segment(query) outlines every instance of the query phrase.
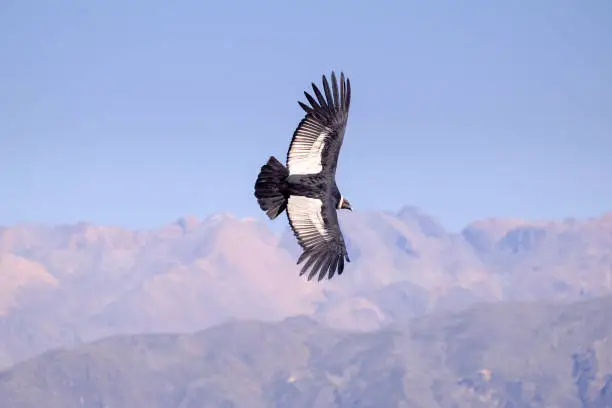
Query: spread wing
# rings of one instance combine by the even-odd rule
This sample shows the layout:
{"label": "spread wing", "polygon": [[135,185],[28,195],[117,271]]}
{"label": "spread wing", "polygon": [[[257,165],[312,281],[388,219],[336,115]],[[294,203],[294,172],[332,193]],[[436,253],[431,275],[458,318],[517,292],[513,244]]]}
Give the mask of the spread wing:
{"label": "spread wing", "polygon": [[349,111],[351,91],[349,78],[345,82],[344,73],[340,74],[340,86],[333,71],[331,77],[331,90],[326,77],[322,76],[324,96],[313,82],[312,87],[317,100],[305,91],[304,93],[311,106],[298,102],[306,114],[294,132],[287,155],[287,166],[290,174],[316,174],[324,170],[335,173],[339,153],[343,140]]}
{"label": "spread wing", "polygon": [[306,260],[300,272],[300,277],[311,267],[308,277],[309,282],[318,273],[318,281],[322,280],[327,275],[330,280],[336,274],[341,275],[344,269],[344,261],[350,262],[338,221],[336,209],[319,199],[293,195],[288,198],[287,211],[290,225],[298,242],[304,251],[297,261],[297,265]]}

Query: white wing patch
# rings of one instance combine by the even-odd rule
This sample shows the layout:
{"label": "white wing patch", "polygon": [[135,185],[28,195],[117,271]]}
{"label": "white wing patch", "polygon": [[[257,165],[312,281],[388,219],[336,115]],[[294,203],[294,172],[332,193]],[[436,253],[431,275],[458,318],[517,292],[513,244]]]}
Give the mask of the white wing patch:
{"label": "white wing patch", "polygon": [[331,131],[331,129],[320,125],[319,123],[311,119],[306,119],[300,126],[297,131],[289,152],[287,166],[290,174],[318,174],[322,169],[322,165],[321,161],[323,149],[325,146],[326,139]]}
{"label": "white wing patch", "polygon": [[290,219],[299,238],[305,242],[316,241],[321,238],[327,241],[331,239],[325,227],[322,215],[322,204],[321,200],[302,196],[295,196],[293,195],[288,198],[287,212]]}

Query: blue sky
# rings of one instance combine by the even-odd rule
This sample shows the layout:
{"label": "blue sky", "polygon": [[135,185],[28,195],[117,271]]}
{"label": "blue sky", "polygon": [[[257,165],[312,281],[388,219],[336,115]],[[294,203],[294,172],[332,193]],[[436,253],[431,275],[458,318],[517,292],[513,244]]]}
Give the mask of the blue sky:
{"label": "blue sky", "polygon": [[291,134],[303,114],[296,102],[323,73],[343,70],[352,81],[352,107],[337,176],[339,186],[357,210],[397,210],[404,204],[417,205],[455,231],[472,219],[493,216],[537,218],[587,217],[612,210],[612,3],[604,0],[578,1],[555,0],[500,2],[483,1],[371,2],[269,2],[62,1],[46,2],[8,0],[0,4],[0,226],[26,222],[60,223],[85,221],[139,228],[158,227],[186,214],[204,217],[220,210],[264,219],[252,194],[256,173],[271,153],[284,160]]}

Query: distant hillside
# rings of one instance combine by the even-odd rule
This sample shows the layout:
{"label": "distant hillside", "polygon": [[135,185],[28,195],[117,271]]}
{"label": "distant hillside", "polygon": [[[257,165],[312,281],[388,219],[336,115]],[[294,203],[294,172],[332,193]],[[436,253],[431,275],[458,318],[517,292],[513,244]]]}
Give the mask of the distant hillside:
{"label": "distant hillside", "polygon": [[612,213],[593,219],[537,222],[497,219],[476,221],[459,233],[449,233],[432,217],[413,207],[405,207],[396,213],[380,212],[341,214],[351,259],[345,274],[330,281],[308,282],[299,277],[295,262],[299,251],[291,233],[275,234],[262,222],[236,219],[230,215],[216,215],[201,221],[187,216],[161,229],[138,231],[83,223],[50,227],[26,224],[0,228],[0,339],[0,368],[52,347],[77,344],[115,334],[200,330],[231,319],[279,320],[293,315],[307,315],[333,328],[372,330],[430,312],[461,308],[480,301],[549,299],[568,301],[612,292]]}
{"label": "distant hillside", "polygon": [[557,305],[538,303],[501,302],[493,305],[480,304],[458,313],[443,313],[416,319],[407,325],[393,325],[376,332],[346,332],[324,327],[306,317],[291,318],[280,323],[244,322],[227,323],[191,335],[157,334],[112,337],[66,351],[51,351],[0,374],[0,402],[12,408],[148,407],[152,408],[223,407],[246,408],[283,407],[357,407],[464,408],[521,407],[612,408],[612,295],[573,304]]}

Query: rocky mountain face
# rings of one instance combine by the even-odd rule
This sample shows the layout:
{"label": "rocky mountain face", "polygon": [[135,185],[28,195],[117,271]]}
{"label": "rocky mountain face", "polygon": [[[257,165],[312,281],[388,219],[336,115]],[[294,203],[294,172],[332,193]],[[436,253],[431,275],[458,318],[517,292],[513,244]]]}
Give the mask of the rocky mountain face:
{"label": "rocky mountain face", "polygon": [[238,321],[221,324],[193,334],[152,334],[116,336],[66,350],[54,350],[19,364],[0,374],[0,399],[4,406],[15,408],[149,407],[153,408],[230,407],[238,408],[301,407],[512,408],[612,408],[612,320],[609,316],[612,300],[611,295],[569,304],[503,302],[473,305],[460,312],[435,313],[369,332],[336,330],[307,317],[292,317],[279,322]]}
{"label": "rocky mountain face", "polygon": [[458,233],[447,232],[435,219],[415,208],[406,206],[396,213],[380,212],[342,214],[340,218],[352,260],[342,276],[323,282],[307,282],[299,276],[295,263],[299,250],[290,231],[275,235],[263,222],[220,214],[202,220],[186,217],[157,230],[139,231],[83,223],[58,226],[18,225],[0,228],[0,339],[0,368],[54,347],[75,345],[111,335],[157,332],[191,332],[234,319],[278,320],[303,314],[330,328],[367,331],[405,322],[426,313],[464,308],[476,302],[507,300],[538,300],[573,301],[612,292],[612,212],[594,219],[532,222],[517,220],[493,219],[474,222]]}

